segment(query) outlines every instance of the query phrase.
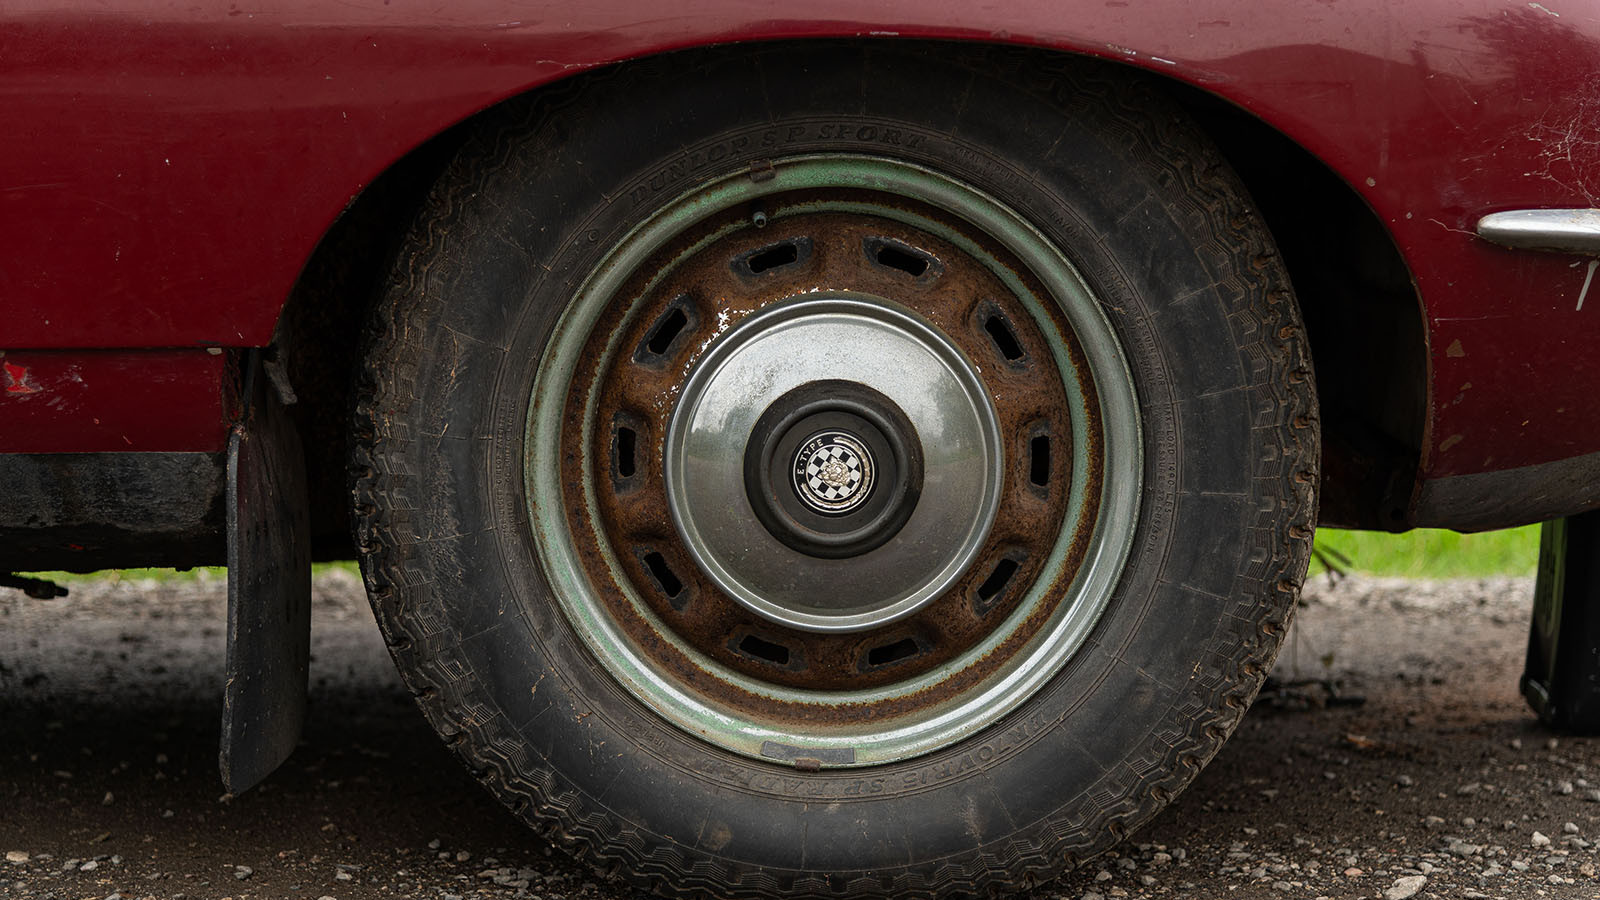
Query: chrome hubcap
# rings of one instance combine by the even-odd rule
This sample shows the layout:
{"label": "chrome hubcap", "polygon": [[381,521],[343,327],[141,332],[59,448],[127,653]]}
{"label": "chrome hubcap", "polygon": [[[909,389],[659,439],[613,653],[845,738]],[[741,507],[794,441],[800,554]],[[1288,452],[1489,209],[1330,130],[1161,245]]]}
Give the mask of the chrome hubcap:
{"label": "chrome hubcap", "polygon": [[[972,366],[948,339],[911,312],[882,299],[841,293],[780,303],[752,316],[718,342],[691,374],[666,433],[664,474],[672,518],[697,564],[731,597],[773,622],[806,631],[839,632],[876,628],[912,614],[947,588],[968,566],[988,535],[999,499],[1003,448],[995,411]],[[922,462],[919,497],[874,490],[871,443],[914,444]],[[762,435],[762,416],[809,387],[817,397],[796,407],[805,413],[774,438],[775,449],[798,445],[774,461],[791,473],[783,480],[765,478],[768,460],[749,460],[748,447]],[[856,393],[885,399],[905,424],[886,422],[891,414],[868,412]],[[817,432],[807,423],[842,425]],[[759,514],[762,505],[778,510],[773,517]],[[892,466],[898,453],[879,453]]]}

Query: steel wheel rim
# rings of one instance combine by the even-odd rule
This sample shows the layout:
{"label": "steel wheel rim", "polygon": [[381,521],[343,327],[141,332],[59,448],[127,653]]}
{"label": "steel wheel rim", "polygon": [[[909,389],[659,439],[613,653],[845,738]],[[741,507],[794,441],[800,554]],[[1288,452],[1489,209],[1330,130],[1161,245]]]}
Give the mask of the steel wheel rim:
{"label": "steel wheel rim", "polygon": [[[543,569],[565,621],[625,690],[663,719],[708,743],[753,758],[790,759],[797,751],[825,766],[871,765],[906,759],[946,747],[1000,720],[1058,673],[1082,644],[1112,595],[1134,536],[1143,463],[1137,397],[1114,332],[1069,260],[1015,211],[969,185],[912,164],[876,158],[815,156],[780,161],[763,181],[732,174],[667,203],[617,243],[592,273],[558,323],[539,369],[528,424],[524,472],[531,523]],[[619,623],[613,603],[625,603],[668,644],[676,637],[625,576],[604,584],[591,570],[597,556],[613,574],[626,569],[624,554],[601,542],[600,553],[581,553],[565,500],[560,456],[567,403],[583,407],[585,428],[592,432],[597,398],[573,393],[583,351],[619,291],[651,256],[697,226],[731,210],[753,208],[788,191],[845,189],[914,200],[955,218],[1024,263],[1028,274],[1022,279],[995,262],[995,277],[1008,284],[1039,323],[1066,320],[1071,334],[1049,347],[1052,365],[1073,399],[1084,404],[1061,439],[1077,459],[1065,492],[1070,527],[1063,527],[1037,565],[1063,578],[1040,578],[1027,585],[1005,622],[949,662],[910,678],[862,690],[810,690],[770,683],[727,668],[688,647],[676,647],[735,693],[788,708],[818,710],[817,716],[765,717],[703,692],[690,680],[666,672]],[[1034,630],[978,681],[934,705],[907,708],[906,698],[923,696],[1013,640],[1026,619]],[[585,456],[582,494],[588,507],[598,507],[596,463]],[[845,709],[907,710],[867,722],[837,715]],[[985,250],[955,232],[941,235],[979,259]],[[624,354],[619,330],[606,339],[607,359]],[[1042,283],[1046,300],[1032,297],[1022,281]],[[907,212],[916,227],[938,232],[939,225]],[[886,206],[862,214],[897,216]]]}

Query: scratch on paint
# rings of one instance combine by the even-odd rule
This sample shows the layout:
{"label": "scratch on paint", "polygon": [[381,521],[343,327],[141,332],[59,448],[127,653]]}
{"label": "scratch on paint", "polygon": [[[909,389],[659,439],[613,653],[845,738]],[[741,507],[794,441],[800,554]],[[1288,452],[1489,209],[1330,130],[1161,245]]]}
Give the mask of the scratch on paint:
{"label": "scratch on paint", "polygon": [[1543,12],[1551,16],[1559,18],[1559,14],[1536,2],[1530,2],[1526,5],[1531,9]]}
{"label": "scratch on paint", "polygon": [[1597,266],[1600,266],[1600,259],[1595,260],[1591,260],[1588,265],[1585,279],[1577,303],[1576,310],[1581,311],[1587,292],[1589,289]]}
{"label": "scratch on paint", "polygon": [[1600,98],[1594,92],[1600,89],[1600,77],[1590,77],[1558,106],[1547,110],[1524,136],[1527,141],[1538,144],[1534,168],[1523,174],[1557,184],[1563,191],[1581,194],[1589,207],[1600,205],[1600,173],[1592,162],[1596,149],[1600,145]]}
{"label": "scratch on paint", "polygon": [[3,366],[6,383],[5,392],[12,394],[29,394],[38,393],[39,389],[36,385],[29,383],[29,372],[25,366],[15,363],[5,362]]}
{"label": "scratch on paint", "polygon": [[1451,226],[1441,220],[1434,218],[1429,218],[1428,221],[1433,223],[1450,232],[1471,236],[1475,236],[1475,232]]}

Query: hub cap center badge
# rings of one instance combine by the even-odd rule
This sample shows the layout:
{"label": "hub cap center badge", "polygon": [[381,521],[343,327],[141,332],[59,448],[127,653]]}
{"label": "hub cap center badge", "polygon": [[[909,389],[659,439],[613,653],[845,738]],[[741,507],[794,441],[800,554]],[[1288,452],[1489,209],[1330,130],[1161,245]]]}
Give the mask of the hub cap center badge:
{"label": "hub cap center badge", "polygon": [[793,482],[797,495],[810,508],[827,515],[843,515],[860,506],[871,495],[874,479],[874,461],[864,443],[852,435],[838,431],[825,431],[814,436],[799,447],[793,460]]}

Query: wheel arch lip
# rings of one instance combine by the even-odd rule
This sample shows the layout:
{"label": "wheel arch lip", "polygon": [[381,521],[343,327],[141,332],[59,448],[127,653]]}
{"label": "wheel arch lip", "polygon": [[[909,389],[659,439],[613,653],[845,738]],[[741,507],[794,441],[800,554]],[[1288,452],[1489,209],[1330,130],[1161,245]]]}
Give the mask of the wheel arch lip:
{"label": "wheel arch lip", "polygon": [[[895,30],[850,28],[832,24],[808,23],[803,40],[795,37],[796,32],[741,34],[736,41],[721,43],[709,34],[698,41],[663,49],[654,49],[622,59],[592,59],[554,73],[540,72],[540,79],[524,82],[471,113],[392,164],[375,184],[389,194],[403,192],[426,193],[428,182],[407,181],[404,175],[385,184],[382,180],[415,156],[432,150],[443,152],[477,128],[484,127],[505,105],[545,90],[557,90],[568,80],[601,74],[608,68],[669,58],[672,53],[736,55],[759,51],[775,43],[798,45],[871,41],[889,47],[956,39],[970,43],[1010,43],[1039,60],[1068,55],[1128,70],[1130,77],[1152,77],[1171,86],[1199,92],[1224,103],[1276,134],[1283,135],[1276,124],[1263,121],[1251,100],[1251,83],[1202,66],[1180,64],[1153,53],[1142,53],[1129,47],[1130,41],[1096,41],[1082,36],[1028,36],[1004,32],[982,34],[954,33],[949,28],[920,26]],[[1415,475],[1417,450],[1396,466],[1406,476]],[[1316,155],[1286,135],[1282,138],[1295,146],[1309,159],[1321,162]],[[1359,196],[1355,186],[1337,173],[1331,175],[1353,196]],[[1391,248],[1395,247],[1393,233],[1384,227],[1384,239]],[[350,206],[365,202],[368,189],[363,189]],[[1412,481],[1406,477],[1405,492],[1409,497]],[[1426,355],[1426,339],[1416,352]],[[401,235],[398,231],[389,239],[397,243]],[[1381,223],[1381,218],[1374,213],[1371,221]],[[298,294],[315,293],[301,288]]]}

